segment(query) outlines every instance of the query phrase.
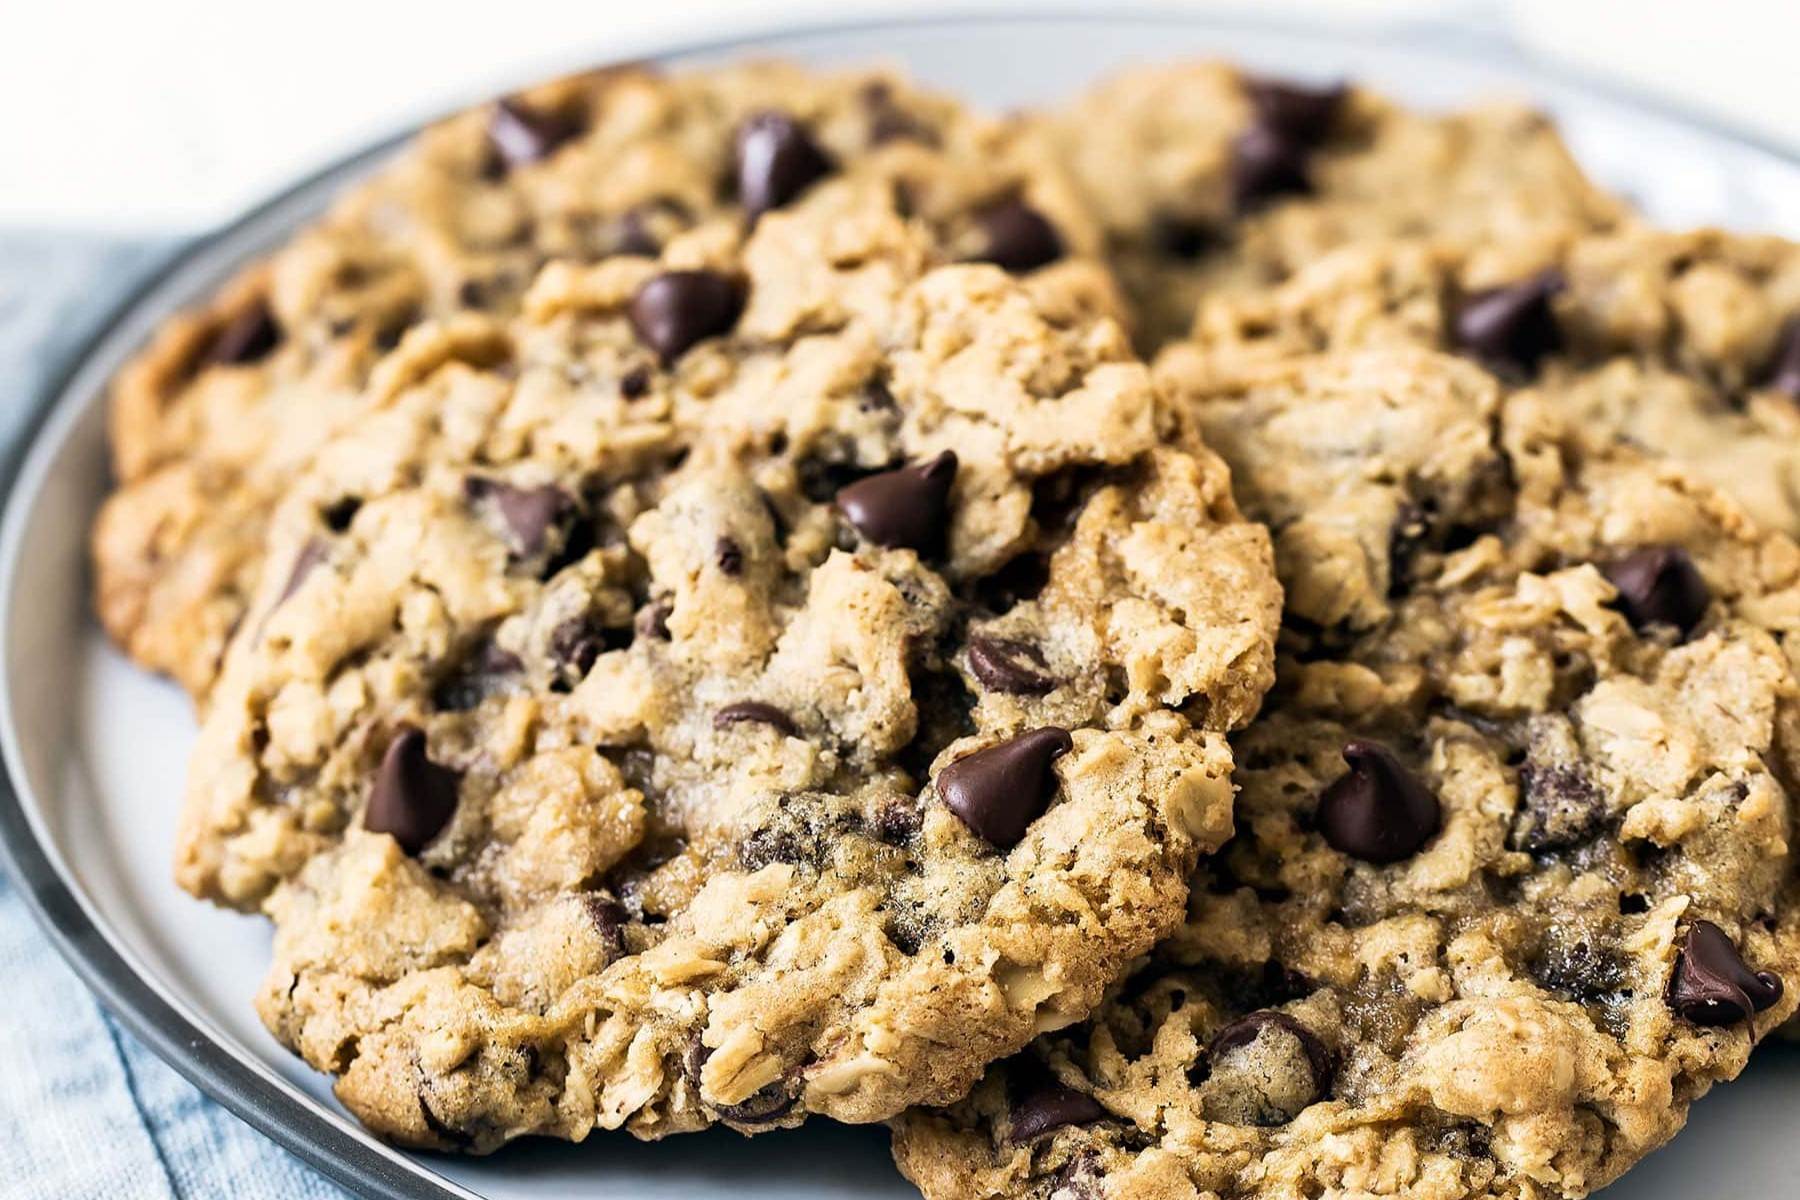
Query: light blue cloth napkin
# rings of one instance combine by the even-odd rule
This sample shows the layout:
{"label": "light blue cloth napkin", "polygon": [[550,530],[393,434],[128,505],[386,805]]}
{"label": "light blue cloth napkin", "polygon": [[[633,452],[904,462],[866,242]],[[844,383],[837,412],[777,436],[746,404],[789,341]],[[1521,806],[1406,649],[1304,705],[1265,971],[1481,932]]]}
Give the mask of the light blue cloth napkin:
{"label": "light blue cloth napkin", "polygon": [[[202,1094],[137,1042],[99,1005],[39,932],[13,884],[0,875],[0,980],[4,980],[4,1015],[0,1015],[0,1198],[21,1200],[345,1200],[342,1192]],[[173,248],[169,243],[105,241],[57,233],[0,233],[0,445],[11,445],[48,373],[112,306]]]}

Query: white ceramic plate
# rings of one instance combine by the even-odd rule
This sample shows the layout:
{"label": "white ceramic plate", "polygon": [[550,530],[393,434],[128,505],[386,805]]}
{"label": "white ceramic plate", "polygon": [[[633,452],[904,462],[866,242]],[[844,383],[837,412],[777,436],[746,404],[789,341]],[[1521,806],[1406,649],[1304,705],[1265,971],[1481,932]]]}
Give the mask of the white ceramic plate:
{"label": "white ceramic plate", "polygon": [[[811,1122],[804,1130],[749,1140],[721,1131],[646,1146],[623,1136],[598,1136],[582,1147],[528,1143],[481,1161],[399,1153],[371,1139],[335,1105],[324,1082],[280,1049],[255,1020],[249,1002],[269,958],[266,926],[192,901],[171,884],[168,865],[192,716],[174,687],[133,671],[106,643],[88,614],[85,532],[106,485],[101,396],[108,376],[165,314],[206,294],[245,260],[278,242],[393,148],[368,150],[285,194],[199,247],[117,314],[42,399],[41,419],[26,459],[15,467],[0,544],[0,736],[12,790],[0,796],[0,848],[49,931],[74,965],[133,1030],[209,1093],[328,1174],[370,1197],[739,1197],[911,1196],[887,1161],[883,1132]],[[608,47],[686,64],[745,54],[779,54],[818,64],[896,60],[923,80],[995,108],[1058,100],[1103,71],[1131,62],[1221,53],[1274,73],[1315,79],[1354,78],[1419,104],[1441,107],[1499,93],[1528,98],[1553,110],[1588,168],[1661,220],[1800,234],[1800,162],[1636,99],[1603,92],[1536,67],[1508,49],[1428,27],[1356,34],[1196,17],[1117,16],[943,19],[790,32],[696,48]],[[1698,1105],[1688,1134],[1608,1194],[1614,1200],[1735,1194],[1789,1195],[1800,1172],[1800,1114],[1788,1089],[1800,1085],[1800,1049],[1772,1046],[1742,1080]]]}

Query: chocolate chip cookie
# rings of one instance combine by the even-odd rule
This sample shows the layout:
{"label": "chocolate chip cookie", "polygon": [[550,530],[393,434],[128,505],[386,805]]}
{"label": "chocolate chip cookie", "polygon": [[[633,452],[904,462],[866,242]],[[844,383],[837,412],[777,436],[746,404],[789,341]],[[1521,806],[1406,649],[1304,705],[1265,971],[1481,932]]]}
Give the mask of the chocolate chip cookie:
{"label": "chocolate chip cookie", "polygon": [[325,1072],[358,1117],[400,1143],[484,1151],[523,1133],[579,1137],[600,1126],[656,1137],[721,1121],[748,1132],[796,1123],[810,1112],[866,1122],[965,1093],[987,1062],[1084,1016],[1123,967],[1179,922],[1191,864],[1230,833],[1229,730],[1247,722],[1271,681],[1279,598],[1266,531],[1236,513],[1226,471],[1131,355],[1123,329],[1072,274],[1020,278],[992,264],[935,266],[939,244],[883,176],[822,179],[785,207],[673,237],[661,253],[547,266],[510,321],[464,315],[424,323],[377,367],[362,417],[292,479],[268,526],[267,564],[207,704],[181,836],[178,876],[192,891],[275,918],[275,964],[257,1005],[275,1035]]}
{"label": "chocolate chip cookie", "polygon": [[1580,1196],[1606,1185],[1680,1128],[1689,1102],[1742,1068],[1757,1038],[1793,1012],[1800,929],[1790,845],[1800,699],[1793,668],[1778,644],[1800,601],[1800,547],[1754,526],[1708,486],[1622,445],[1597,445],[1543,392],[1510,393],[1476,361],[1405,347],[1275,361],[1230,383],[1164,374],[1234,469],[1246,511],[1271,523],[1289,596],[1276,689],[1260,719],[1233,739],[1240,790],[1235,838],[1196,870],[1186,926],[1157,947],[1084,1024],[1042,1037],[953,1106],[896,1121],[896,1159],[929,1198],[1403,1195],[1442,1198]]}
{"label": "chocolate chip cookie", "polygon": [[1147,353],[1186,333],[1202,297],[1272,285],[1331,249],[1370,238],[1436,234],[1477,250],[1490,244],[1523,247],[1620,224],[1628,211],[1585,179],[1551,123],[1540,112],[1501,103],[1443,115],[1407,110],[1359,87],[1309,86],[1251,75],[1225,64],[1208,62],[1132,69],[1100,84],[1048,121],[1049,133],[1104,230],[1111,259],[1138,315],[1138,341]]}
{"label": "chocolate chip cookie", "polygon": [[987,120],[883,72],[812,73],[779,63],[665,75],[643,68],[615,68],[537,87],[435,125],[268,261],[254,266],[207,307],[169,323],[117,381],[110,415],[115,470],[121,484],[94,529],[98,611],[108,631],[140,664],[176,677],[197,699],[205,695],[257,579],[268,511],[285,484],[328,437],[360,420],[376,366],[428,320],[462,312],[508,317],[544,263],[656,258],[672,241],[710,229],[743,227],[794,202],[821,181],[850,175],[886,181],[938,261],[987,260],[1022,274],[1051,276],[1099,247],[1098,232],[1030,128]]}
{"label": "chocolate chip cookie", "polygon": [[1261,294],[1212,298],[1201,305],[1188,369],[1227,375],[1275,357],[1320,349],[1403,343],[1435,346],[1480,360],[1516,387],[1538,390],[1565,409],[1574,425],[1596,440],[1624,442],[1675,460],[1739,500],[1757,521],[1800,535],[1800,248],[1782,239],[1706,232],[1636,231],[1575,239],[1560,246],[1490,246],[1477,253],[1437,242],[1383,242],[1347,248],[1301,270],[1289,283]]}

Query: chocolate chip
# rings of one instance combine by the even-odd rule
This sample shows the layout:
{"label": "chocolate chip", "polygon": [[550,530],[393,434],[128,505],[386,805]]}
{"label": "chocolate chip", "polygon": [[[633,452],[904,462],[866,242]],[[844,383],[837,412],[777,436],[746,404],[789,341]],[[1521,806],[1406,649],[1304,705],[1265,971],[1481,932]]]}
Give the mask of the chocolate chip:
{"label": "chocolate chip", "polygon": [[651,383],[651,373],[649,368],[641,365],[627,372],[620,380],[620,392],[625,399],[638,399],[647,394]]}
{"label": "chocolate chip", "polygon": [[580,132],[580,124],[564,117],[535,113],[511,98],[498,101],[492,111],[487,132],[489,142],[503,168],[509,170],[542,160]]}
{"label": "chocolate chip", "polygon": [[1069,731],[1055,726],[1035,729],[960,759],[939,771],[936,783],[938,794],[947,806],[971,830],[999,848],[1010,848],[1022,839],[1030,824],[1045,810],[1057,785],[1051,762],[1072,750],[1073,744]]}
{"label": "chocolate chip", "polygon": [[1258,124],[1277,131],[1301,145],[1313,146],[1328,136],[1341,111],[1349,91],[1343,84],[1317,89],[1272,79],[1246,79],[1244,88],[1254,110]]}
{"label": "chocolate chip", "polygon": [[735,324],[745,304],[744,290],[737,280],[717,272],[702,270],[681,270],[656,275],[639,288],[628,306],[628,318],[638,339],[657,353],[665,366],[671,364],[695,344],[707,338],[728,332]]}
{"label": "chocolate chip", "polygon": [[1250,210],[1260,202],[1283,195],[1311,193],[1312,187],[1308,165],[1310,156],[1306,146],[1280,130],[1260,122],[1251,125],[1233,141],[1230,179],[1235,208],[1240,213]]}
{"label": "chocolate chip", "polygon": [[510,546],[517,556],[523,558],[536,557],[545,547],[547,533],[574,512],[575,506],[568,494],[553,485],[522,488],[500,481],[471,476],[464,480],[464,494],[472,502],[491,501],[508,529]]}
{"label": "chocolate chip", "polygon": [[[797,1096],[786,1081],[777,1079],[736,1105],[707,1105],[728,1122],[754,1126],[765,1125],[786,1114],[795,1104]],[[702,1071],[712,1052],[696,1034],[683,1061],[683,1068],[696,1092],[700,1092]]]}
{"label": "chocolate chip", "polygon": [[519,658],[491,641],[486,641],[453,672],[433,689],[432,697],[434,708],[447,712],[465,712],[473,709],[489,696],[501,691],[509,678],[523,671],[523,664]]}
{"label": "chocolate chip", "polygon": [[585,677],[599,656],[606,648],[606,633],[587,615],[578,615],[560,622],[550,633],[547,645],[548,652],[558,670],[559,679],[566,684],[573,685]]}
{"label": "chocolate chip", "polygon": [[736,132],[736,153],[739,200],[752,219],[767,211],[785,205],[833,169],[832,161],[806,130],[787,113],[766,110],[748,117]]}
{"label": "chocolate chip", "polygon": [[1317,827],[1331,847],[1356,858],[1376,864],[1390,864],[1415,854],[1440,830],[1442,813],[1436,796],[1385,747],[1372,741],[1352,740],[1343,745],[1342,756],[1351,769],[1324,789],[1316,813]]}
{"label": "chocolate chip", "polygon": [[735,702],[718,710],[713,717],[713,728],[720,730],[745,722],[769,725],[789,736],[795,735],[795,726],[786,712],[770,704],[754,701]]}
{"label": "chocolate chip", "polygon": [[968,659],[971,671],[986,688],[1003,693],[1039,695],[1053,690],[1057,681],[1045,672],[1046,661],[1042,653],[1036,646],[1017,640],[977,635],[969,638]]}
{"label": "chocolate chip", "polygon": [[1710,591],[1688,554],[1676,546],[1653,546],[1640,549],[1601,567],[1602,573],[1619,592],[1614,604],[1639,632],[1653,625],[1673,626],[1684,638],[1699,624],[1710,602]]}
{"label": "chocolate chip", "polygon": [[1257,1041],[1270,1028],[1286,1031],[1299,1043],[1312,1076],[1314,1100],[1323,1096],[1329,1089],[1334,1071],[1333,1055],[1321,1039],[1298,1020],[1288,1014],[1270,1009],[1249,1013],[1224,1027],[1215,1034],[1207,1050],[1208,1058],[1216,1064],[1222,1058]]}
{"label": "chocolate chip", "polygon": [[1548,268],[1525,279],[1471,294],[1458,305],[1451,319],[1451,334],[1455,345],[1496,369],[1519,375],[1533,375],[1544,358],[1562,349],[1563,340],[1551,300],[1565,285],[1564,276],[1555,268]]}
{"label": "chocolate chip", "polygon": [[1088,1124],[1106,1118],[1106,1111],[1093,1097],[1059,1083],[1051,1082],[1034,1088],[1010,1107],[1009,1140],[1015,1144],[1026,1142],[1063,1127]]}
{"label": "chocolate chip", "polygon": [[1721,1026],[1735,1024],[1776,1004],[1784,994],[1781,977],[1769,972],[1751,972],[1734,944],[1718,925],[1699,919],[1690,926],[1684,943],[1677,956],[1667,993],[1667,1002],[1683,1019],[1700,1026]]}
{"label": "chocolate chip", "polygon": [[1800,401],[1800,316],[1786,322],[1781,332],[1765,386],[1779,392],[1796,401]]}
{"label": "chocolate chip", "polygon": [[266,300],[259,297],[223,324],[213,336],[207,348],[205,358],[209,363],[225,365],[248,365],[262,360],[278,346],[281,340],[281,330]]}
{"label": "chocolate chip", "polygon": [[628,914],[614,897],[604,892],[590,892],[582,897],[583,910],[601,939],[610,949],[615,959],[624,952],[624,927],[628,922]]}
{"label": "chocolate chip", "polygon": [[742,548],[736,540],[728,536],[721,536],[715,541],[714,558],[719,570],[727,576],[734,577],[741,575],[744,565],[744,557]]}
{"label": "chocolate chip", "polygon": [[309,538],[296,555],[285,584],[277,600],[277,605],[291,597],[304,583],[314,569],[326,560],[329,554],[329,546],[321,538]]}
{"label": "chocolate chip", "polygon": [[912,548],[928,558],[935,555],[943,546],[950,494],[959,462],[953,451],[946,451],[926,462],[875,474],[838,490],[835,504],[852,526],[867,539],[883,546]]}
{"label": "chocolate chip", "polygon": [[423,731],[407,725],[398,732],[382,759],[364,816],[364,825],[370,832],[391,834],[407,854],[416,856],[446,825],[457,808],[460,773],[432,761],[427,755],[427,741]]}
{"label": "chocolate chip", "polygon": [[1065,249],[1062,239],[1054,225],[1041,212],[1014,197],[989,206],[977,212],[974,219],[983,236],[983,245],[975,259],[995,264],[1012,273],[1026,273],[1064,257]]}

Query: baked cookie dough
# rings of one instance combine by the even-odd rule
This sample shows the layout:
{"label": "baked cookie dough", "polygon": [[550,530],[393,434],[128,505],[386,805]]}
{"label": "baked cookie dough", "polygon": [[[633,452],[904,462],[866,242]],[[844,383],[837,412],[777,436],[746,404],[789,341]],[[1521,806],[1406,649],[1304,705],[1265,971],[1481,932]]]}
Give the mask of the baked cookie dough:
{"label": "baked cookie dough", "polygon": [[1604,1186],[1676,1132],[1692,1099],[1741,1070],[1756,1040],[1792,1013],[1800,944],[1790,845],[1800,695],[1775,635],[1792,624],[1800,594],[1800,548],[1747,522],[1736,506],[1671,466],[1577,436],[1561,406],[1539,393],[1510,396],[1476,363],[1405,347],[1274,362],[1228,385],[1164,376],[1232,466],[1246,511],[1272,525],[1290,598],[1275,689],[1261,718],[1236,737],[1237,835],[1195,872],[1187,923],[1116,987],[1090,1022],[1044,1036],[948,1110],[911,1112],[895,1123],[896,1160],[929,1200],[1315,1196],[1578,1197]]}
{"label": "baked cookie dough", "polygon": [[259,574],[268,512],[286,483],[329,437],[359,421],[377,365],[426,322],[463,312],[508,317],[545,262],[592,263],[615,257],[654,259],[672,240],[715,227],[739,228],[794,201],[822,180],[849,176],[885,181],[940,262],[989,259],[1019,273],[1055,278],[1099,248],[1099,235],[1035,134],[1022,124],[990,121],[879,70],[818,74],[776,63],[663,75],[645,68],[607,69],[538,87],[436,124],[266,262],[253,266],[209,305],[168,324],[117,381],[110,410],[114,467],[120,483],[94,529],[97,607],[105,627],[138,663],[174,677],[203,699]]}
{"label": "baked cookie dough", "polygon": [[524,1133],[579,1138],[598,1126],[657,1137],[722,1121],[747,1132],[795,1124],[810,1112],[863,1122],[963,1095],[987,1062],[1083,1017],[1121,970],[1179,922],[1191,864],[1230,834],[1229,731],[1250,719],[1271,681],[1279,598],[1266,531],[1236,513],[1228,475],[1086,292],[980,265],[933,266],[937,245],[882,178],[824,180],[785,209],[672,238],[661,254],[547,267],[511,322],[461,316],[421,326],[381,366],[363,418],[316,453],[272,515],[264,574],[207,705],[182,831],[178,877],[193,892],[275,918],[275,963],[257,1006],[275,1035],[337,1081],[343,1103],[379,1133],[408,1145],[485,1151]]}
{"label": "baked cookie dough", "polygon": [[1620,441],[1675,460],[1737,499],[1760,523],[1800,536],[1800,248],[1785,240],[1706,230],[1682,233],[1638,230],[1549,245],[1488,246],[1475,253],[1432,241],[1379,242],[1343,249],[1303,269],[1284,285],[1259,294],[1216,297],[1201,303],[1192,344],[1174,351],[1189,360],[1180,369],[1226,377],[1288,354],[1404,343],[1434,346],[1484,362],[1515,386],[1536,389],[1565,411],[1572,426],[1598,441]]}
{"label": "baked cookie dough", "polygon": [[1408,110],[1363,89],[1345,86],[1316,88],[1255,76],[1223,63],[1201,62],[1131,69],[1103,82],[1047,120],[1048,132],[1104,231],[1109,256],[1137,314],[1137,341],[1147,354],[1186,333],[1203,296],[1267,288],[1334,248],[1372,238],[1434,234],[1479,252],[1487,246],[1528,247],[1625,222],[1627,208],[1588,182],[1547,117],[1520,105],[1494,104],[1442,115]]}

